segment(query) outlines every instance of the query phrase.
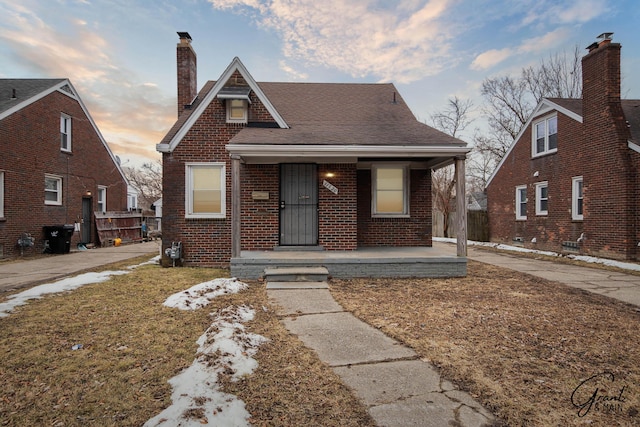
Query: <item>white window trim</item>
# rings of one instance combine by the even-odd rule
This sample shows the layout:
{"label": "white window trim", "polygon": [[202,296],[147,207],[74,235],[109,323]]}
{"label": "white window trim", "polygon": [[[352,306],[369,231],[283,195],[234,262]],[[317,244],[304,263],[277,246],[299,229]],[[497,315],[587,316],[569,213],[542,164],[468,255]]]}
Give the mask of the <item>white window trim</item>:
{"label": "white window trim", "polygon": [[[535,207],[537,216],[544,216],[548,215],[549,193],[548,184],[547,180],[542,182],[535,183],[536,205]],[[541,190],[543,187],[547,187],[547,210],[542,210],[540,204],[541,206]]]}
{"label": "white window trim", "polygon": [[[49,201],[45,199],[45,205],[54,205],[58,206],[62,205],[63,178],[59,176],[47,174],[45,174],[45,183],[47,179],[50,179],[55,180],[59,183],[57,191],[57,200],[55,201]],[[47,191],[45,186],[45,193]]]}
{"label": "white window trim", "polygon": [[583,192],[582,196],[583,206],[582,204],[583,209],[583,213],[584,213],[584,184],[582,176],[572,177],[572,219],[578,221],[584,220],[584,215],[582,214],[578,214],[578,183],[582,183],[582,188]]}
{"label": "white window trim", "polygon": [[240,100],[243,104],[244,110],[243,108],[244,114],[242,118],[231,118],[231,106],[233,99],[227,99],[226,103],[226,112],[227,116],[226,119],[227,123],[248,123],[248,102],[245,100]]}
{"label": "white window trim", "polygon": [[0,218],[4,218],[4,199],[5,201],[4,195],[4,191],[5,187],[4,183],[5,173],[4,171],[0,171]]}
{"label": "white window trim", "polygon": [[[549,149],[549,144],[548,121],[552,118],[556,117],[556,128],[557,126],[557,113],[555,113],[541,118],[533,122],[531,126],[531,134],[532,144],[531,149],[532,157],[537,157],[546,155],[557,152],[557,147],[553,149]],[[537,146],[536,129],[537,125],[543,121],[545,125],[545,147],[543,151],[537,153]]]}
{"label": "white window trim", "polygon": [[[226,164],[223,162],[190,162],[185,164],[185,218],[203,218],[222,219],[226,218]],[[195,167],[200,167],[198,166],[220,167],[221,181],[221,213],[193,213],[192,196],[193,181],[191,171]]]}
{"label": "white window trim", "polygon": [[[98,186],[97,197],[97,205],[98,211],[103,213],[107,211],[107,203],[106,205],[107,198],[107,187],[105,186]],[[100,206],[102,206],[102,209],[100,209]]]}
{"label": "white window trim", "polygon": [[[515,197],[515,214],[516,220],[526,220],[527,218],[526,212],[525,211],[525,215],[521,215],[520,212],[520,206],[522,202],[526,203],[528,202],[527,191],[527,186],[525,185],[519,185],[521,186],[516,186],[515,191],[516,192]],[[520,195],[521,194],[520,190],[521,190],[524,189],[525,191],[525,200],[523,201],[521,200]]]}
{"label": "white window trim", "polygon": [[[61,136],[60,145],[61,151],[68,152],[72,152],[72,117],[66,114],[62,113],[60,120],[60,130]],[[62,146],[63,125],[65,122],[67,125],[67,129],[66,133],[67,137],[67,146],[66,148]]]}
{"label": "white window trim", "polygon": [[[410,216],[409,208],[410,190],[410,180],[409,182],[410,169],[408,163],[383,163],[379,164],[373,164],[371,169],[372,175],[372,203],[371,207],[372,217],[377,218],[409,218]],[[377,189],[376,170],[381,169],[396,169],[401,167],[403,170],[403,213],[380,213],[376,212],[377,200]]]}

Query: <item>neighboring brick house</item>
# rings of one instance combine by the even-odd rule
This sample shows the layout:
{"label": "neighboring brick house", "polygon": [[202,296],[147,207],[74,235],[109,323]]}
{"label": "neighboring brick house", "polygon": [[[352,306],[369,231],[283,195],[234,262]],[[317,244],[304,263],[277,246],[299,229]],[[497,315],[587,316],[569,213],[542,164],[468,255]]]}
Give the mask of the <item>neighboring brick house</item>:
{"label": "neighboring brick house", "polygon": [[527,247],[547,250],[576,252],[618,259],[638,260],[640,237],[640,183],[638,173],[640,158],[640,100],[621,100],[620,44],[611,42],[609,34],[604,34],[601,42],[589,46],[589,52],[582,58],[583,86],[583,99],[542,99],[488,182],[487,190],[491,240],[498,242],[519,242]]}
{"label": "neighboring brick house", "polygon": [[119,165],[75,89],[68,79],[0,79],[0,139],[2,146],[0,161],[0,257],[11,257],[21,253],[18,241],[25,232],[35,239],[34,246],[28,249],[31,253],[43,251],[45,241],[43,226],[69,225],[74,227],[72,243],[95,243],[97,238],[93,219],[93,211],[123,211],[127,205],[127,182]]}
{"label": "neighboring brick house", "polygon": [[[431,246],[431,169],[456,162],[463,174],[465,156],[470,149],[462,142],[417,121],[393,84],[257,83],[237,57],[233,60],[217,81],[209,81],[196,93],[196,56],[188,33],[178,33],[181,39],[177,47],[178,77],[178,121],[156,148],[163,154],[162,234],[165,248],[182,241],[184,264],[203,266],[226,266],[243,251],[271,251],[281,249],[340,251],[376,246]],[[458,191],[464,191],[464,180],[460,180]]]}

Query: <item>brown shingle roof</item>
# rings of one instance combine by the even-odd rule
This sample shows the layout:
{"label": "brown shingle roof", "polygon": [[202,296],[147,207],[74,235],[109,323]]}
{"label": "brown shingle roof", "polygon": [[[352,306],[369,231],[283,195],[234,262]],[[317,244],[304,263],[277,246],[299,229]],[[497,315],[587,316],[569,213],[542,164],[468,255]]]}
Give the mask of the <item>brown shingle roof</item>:
{"label": "brown shingle roof", "polygon": [[637,144],[640,144],[640,100],[622,100],[622,106],[625,117],[630,126],[631,136],[632,140]]}
{"label": "brown shingle roof", "polygon": [[578,115],[582,116],[582,99],[566,98],[546,98],[550,101]]}

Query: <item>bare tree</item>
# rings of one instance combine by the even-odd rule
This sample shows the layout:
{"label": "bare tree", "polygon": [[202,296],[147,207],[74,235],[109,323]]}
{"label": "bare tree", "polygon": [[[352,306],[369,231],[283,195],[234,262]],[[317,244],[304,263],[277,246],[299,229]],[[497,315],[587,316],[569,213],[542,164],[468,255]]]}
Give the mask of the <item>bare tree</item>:
{"label": "bare tree", "polygon": [[[456,96],[453,98],[449,98],[446,108],[431,115],[431,122],[432,126],[454,137],[460,137],[460,135],[472,122],[470,115],[473,109],[473,103],[469,100],[462,100]],[[454,209],[455,185],[455,175],[453,166],[448,166],[434,171],[432,174],[432,184],[433,208],[442,213],[444,224],[444,237],[449,237],[449,220],[451,213]]]}
{"label": "bare tree", "polygon": [[156,161],[143,164],[140,168],[124,167],[123,169],[129,182],[138,192],[138,201],[140,206],[144,209],[149,209],[152,203],[162,197],[162,165],[160,161]]}
{"label": "bare tree", "polygon": [[577,45],[571,54],[564,53],[551,56],[547,59],[541,61],[537,66],[524,68],[519,77],[504,76],[484,79],[481,92],[485,102],[483,111],[487,118],[489,129],[483,136],[476,134],[475,141],[476,150],[494,156],[495,164],[499,162],[517,136],[538,103],[545,97],[572,98],[581,98],[581,54]]}

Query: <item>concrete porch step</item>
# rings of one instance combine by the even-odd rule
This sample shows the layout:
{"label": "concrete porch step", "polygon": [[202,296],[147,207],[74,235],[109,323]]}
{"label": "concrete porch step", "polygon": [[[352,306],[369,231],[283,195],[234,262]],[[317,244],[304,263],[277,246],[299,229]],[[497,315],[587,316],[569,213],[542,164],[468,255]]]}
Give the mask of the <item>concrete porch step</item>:
{"label": "concrete porch step", "polygon": [[328,289],[328,284],[326,281],[318,282],[272,282],[268,281],[266,288],[270,290],[280,290],[303,289]]}
{"label": "concrete porch step", "polygon": [[264,269],[264,278],[267,283],[282,282],[326,282],[329,273],[326,267],[319,266],[311,267],[300,266],[298,267],[268,267]]}

